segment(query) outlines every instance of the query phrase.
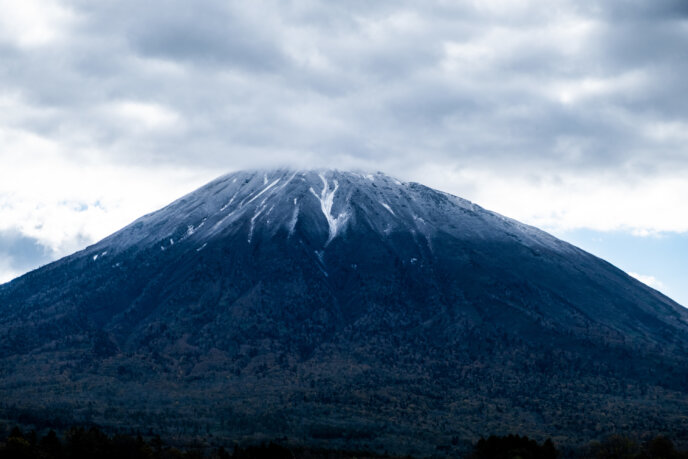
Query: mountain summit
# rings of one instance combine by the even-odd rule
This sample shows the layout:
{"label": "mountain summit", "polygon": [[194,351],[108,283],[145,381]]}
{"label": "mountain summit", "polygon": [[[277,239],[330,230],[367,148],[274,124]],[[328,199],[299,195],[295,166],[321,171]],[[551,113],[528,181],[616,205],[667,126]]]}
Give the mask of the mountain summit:
{"label": "mountain summit", "polygon": [[287,437],[301,443],[362,447],[418,454],[461,447],[481,435],[512,432],[534,436],[554,435],[569,444],[624,430],[631,434],[653,430],[686,435],[688,311],[607,263],[540,230],[486,210],[466,200],[414,183],[404,183],[379,173],[274,170],[229,173],[89,247],[0,287],[0,389],[6,418],[52,419],[56,422],[96,422],[109,427],[134,426],[187,437],[208,435],[240,441]]}
{"label": "mountain summit", "polygon": [[[456,233],[457,229],[463,231],[465,236],[487,238],[499,231],[516,231],[531,243],[554,244],[563,249],[566,245],[542,232],[484,210],[466,200],[413,183],[404,183],[380,173],[364,174],[326,170],[318,171],[299,171],[278,170],[241,172],[224,176],[162,209],[140,219],[92,248],[96,252],[102,248],[126,248],[135,245],[146,247],[158,243],[165,248],[176,241],[189,240],[207,242],[216,238],[243,237],[248,244],[256,243],[258,239],[270,239],[281,233],[296,241],[305,238],[314,246],[325,248],[338,236],[346,237],[347,233],[372,232],[386,237],[393,233],[411,235],[426,249],[437,232]],[[463,221],[479,212],[491,221],[476,225],[477,221]]]}

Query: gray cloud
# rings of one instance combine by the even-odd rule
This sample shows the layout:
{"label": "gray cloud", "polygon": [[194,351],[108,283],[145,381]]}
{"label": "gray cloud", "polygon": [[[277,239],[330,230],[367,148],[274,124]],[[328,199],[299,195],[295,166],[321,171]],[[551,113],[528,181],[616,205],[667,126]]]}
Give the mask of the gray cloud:
{"label": "gray cloud", "polygon": [[212,2],[188,3],[165,0],[151,3],[131,2],[118,2],[109,5],[110,15],[102,16],[102,5],[98,5],[93,13],[101,18],[98,30],[108,29],[115,35],[124,32],[126,40],[136,53],[147,56],[185,62],[195,65],[205,65],[242,68],[248,71],[274,71],[286,63],[279,46],[272,39],[263,24],[259,24],[242,14],[242,10],[233,8],[230,2]]}
{"label": "gray cloud", "polygon": [[160,0],[152,2],[64,2],[77,19],[67,27],[62,40],[31,48],[5,43],[0,47],[4,63],[0,70],[0,83],[6,91],[16,93],[31,112],[16,122],[17,128],[58,141],[72,155],[93,151],[118,164],[174,163],[189,167],[237,168],[279,163],[359,166],[400,170],[433,161],[453,168],[466,163],[513,171],[538,169],[543,171],[628,170],[649,162],[655,167],[636,167],[646,174],[688,168],[684,131],[688,118],[688,106],[680,95],[688,91],[688,13],[684,2],[617,1],[586,8],[575,2],[533,2],[520,6],[507,3],[385,2],[258,1],[242,2]]}

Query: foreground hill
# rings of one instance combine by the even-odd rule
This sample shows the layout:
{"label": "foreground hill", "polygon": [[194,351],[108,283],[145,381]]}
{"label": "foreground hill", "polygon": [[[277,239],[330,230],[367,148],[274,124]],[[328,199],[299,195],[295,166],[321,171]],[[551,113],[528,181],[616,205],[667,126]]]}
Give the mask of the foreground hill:
{"label": "foreground hill", "polygon": [[224,176],[82,251],[0,286],[0,397],[5,417],[68,423],[90,421],[112,427],[134,425],[185,438],[213,435],[220,438],[271,439],[285,436],[305,444],[368,448],[427,455],[439,444],[449,452],[486,433],[521,433],[537,438],[552,436],[563,445],[620,431],[633,435],[667,433],[680,442],[688,439],[688,311],[604,261],[543,232],[494,213],[462,199],[413,183],[402,183],[381,174],[365,175],[334,171],[277,171],[240,172]]}

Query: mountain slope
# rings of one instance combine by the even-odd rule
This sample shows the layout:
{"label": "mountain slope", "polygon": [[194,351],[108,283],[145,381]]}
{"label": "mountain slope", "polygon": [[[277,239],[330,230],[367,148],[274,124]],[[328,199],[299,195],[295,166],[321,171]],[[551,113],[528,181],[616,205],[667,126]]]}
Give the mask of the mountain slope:
{"label": "mountain slope", "polygon": [[547,234],[450,195],[413,183],[402,183],[381,174],[363,175],[343,171],[244,171],[224,176],[86,249],[0,287],[0,390],[8,412],[38,417],[44,408],[66,419],[90,419],[112,426],[137,420],[143,427],[153,424],[165,432],[191,436],[206,433],[235,438],[288,436],[303,442],[327,441],[419,453],[455,438],[466,440],[498,430],[557,436],[571,442],[622,429],[636,432],[656,428],[684,436],[688,430],[680,410],[686,408],[688,313],[682,307],[605,262]]}

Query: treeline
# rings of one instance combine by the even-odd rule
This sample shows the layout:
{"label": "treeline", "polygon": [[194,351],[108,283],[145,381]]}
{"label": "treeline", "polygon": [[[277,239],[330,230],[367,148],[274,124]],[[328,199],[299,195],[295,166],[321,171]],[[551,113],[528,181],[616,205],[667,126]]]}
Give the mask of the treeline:
{"label": "treeline", "polygon": [[[595,441],[577,451],[567,451],[566,457],[598,459],[688,459],[688,451],[678,451],[671,440],[663,436],[658,436],[649,441],[641,443],[627,437],[618,435],[613,435],[602,441]],[[525,436],[508,435],[503,437],[491,436],[486,439],[481,439],[474,445],[473,452],[469,457],[473,459],[555,459],[561,457],[560,453],[549,439],[541,444]]]}
{"label": "treeline", "polygon": [[298,458],[309,459],[350,459],[355,457],[359,459],[381,459],[387,457],[371,453],[356,453],[300,448],[296,449],[273,443],[243,447],[234,446],[229,453],[224,447],[211,448],[207,447],[197,447],[182,449],[165,444],[157,434],[146,441],[141,435],[131,435],[117,434],[110,436],[97,427],[84,428],[80,427],[72,427],[59,437],[53,429],[41,437],[33,430],[25,434],[16,426],[4,441],[0,441],[0,459],[294,459]]}
{"label": "treeline", "polygon": [[559,454],[552,441],[548,439],[541,445],[526,436],[509,435],[504,437],[492,436],[486,439],[481,438],[475,445],[470,459],[510,459],[514,458],[527,459],[556,459]]}
{"label": "treeline", "polygon": [[603,459],[612,458],[635,459],[688,459],[688,451],[679,451],[670,439],[664,436],[656,436],[652,440],[645,442],[639,442],[633,439],[620,435],[613,435],[601,442],[592,442],[588,448],[588,457]]}
{"label": "treeline", "polygon": [[[53,430],[42,436],[33,431],[24,433],[16,426],[4,441],[0,441],[0,459],[221,459],[378,459],[391,457],[372,453],[350,452],[302,448],[291,448],[274,443],[243,447],[234,446],[229,453],[224,447],[211,448],[201,447],[181,449],[166,444],[156,435],[146,440],[140,435],[129,435],[117,434],[109,436],[97,427],[72,427],[60,436]],[[671,440],[663,436],[658,436],[648,442],[640,443],[626,437],[616,435],[599,442],[591,442],[587,447],[575,452],[569,450],[565,456],[601,459],[688,459],[688,451],[678,451]],[[526,436],[508,435],[482,438],[473,445],[473,451],[467,454],[468,459],[555,459],[563,457],[549,438],[541,444]]]}

